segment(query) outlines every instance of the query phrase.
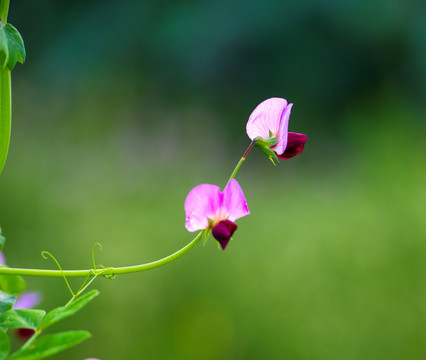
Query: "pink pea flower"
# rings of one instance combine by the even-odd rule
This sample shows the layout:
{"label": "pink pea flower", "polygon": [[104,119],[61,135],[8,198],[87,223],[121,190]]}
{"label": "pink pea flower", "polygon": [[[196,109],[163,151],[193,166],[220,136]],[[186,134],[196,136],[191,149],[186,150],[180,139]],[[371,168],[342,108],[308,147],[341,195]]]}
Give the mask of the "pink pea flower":
{"label": "pink pea flower", "polygon": [[[37,292],[33,292],[23,291],[17,298],[12,308],[15,309],[30,309],[38,305],[41,300],[41,295]],[[28,340],[34,333],[34,329],[18,328],[16,332],[17,337],[23,341]],[[6,264],[5,258],[2,252],[0,250],[0,266]]]}
{"label": "pink pea flower", "polygon": [[[24,291],[17,299],[15,303],[12,308],[15,309],[30,309],[38,305],[41,299],[41,297],[38,292],[28,292]],[[20,340],[24,342],[31,338],[34,333],[34,329],[22,328],[17,328],[15,331],[16,335]]]}
{"label": "pink pea flower", "polygon": [[288,124],[291,111],[293,104],[288,104],[286,100],[282,98],[270,98],[259,104],[251,114],[247,123],[246,130],[248,135],[251,140],[258,138],[267,139],[276,137],[276,144],[268,148],[273,150],[279,159],[288,159],[297,155],[303,151],[307,136],[303,134],[288,132]]}
{"label": "pink pea flower", "polygon": [[[19,295],[14,305],[13,304],[13,309],[30,309],[38,305],[41,300],[41,295],[37,292],[29,292],[25,291]],[[34,329],[21,328],[17,328],[16,333],[17,337],[22,341],[27,341],[34,333]]]}
{"label": "pink pea flower", "polygon": [[243,192],[239,184],[235,179],[231,179],[228,183],[223,191],[216,185],[202,184],[195,187],[189,192],[185,201],[185,205],[186,221],[185,226],[187,230],[192,232],[205,229],[211,229],[213,235],[224,251],[237,227],[237,225],[233,222],[237,219],[250,214]]}

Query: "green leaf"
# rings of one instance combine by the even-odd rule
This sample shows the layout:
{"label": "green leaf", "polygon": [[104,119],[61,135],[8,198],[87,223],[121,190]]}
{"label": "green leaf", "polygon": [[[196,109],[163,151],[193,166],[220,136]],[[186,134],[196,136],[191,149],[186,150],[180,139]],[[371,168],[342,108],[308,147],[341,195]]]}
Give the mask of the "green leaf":
{"label": "green leaf", "polygon": [[11,346],[10,341],[8,337],[4,331],[0,328],[0,360],[4,360],[10,351]]}
{"label": "green leaf", "polygon": [[2,231],[0,227],[0,252],[4,247],[5,242],[5,238],[6,237],[2,236]]}
{"label": "green leaf", "polygon": [[2,69],[6,68],[7,65],[12,71],[17,62],[23,63],[26,57],[26,53],[24,44],[23,40],[21,36],[15,27],[10,24],[4,24],[0,22],[0,57],[2,61]]}
{"label": "green leaf", "polygon": [[100,293],[96,290],[92,290],[71,303],[67,306],[59,307],[50,311],[46,316],[40,326],[40,330],[43,330],[61,320],[69,317],[73,315],[86,305],[95,297]]}
{"label": "green leaf", "polygon": [[7,294],[1,291],[0,292],[0,314],[1,314],[6,311],[11,309],[16,300],[16,296],[14,295]]}
{"label": "green leaf", "polygon": [[35,340],[33,344],[29,347],[18,351],[14,353],[10,356],[10,360],[38,360],[58,353],[76,345],[89,338],[92,335],[86,331],[68,331],[60,333],[42,336]]}
{"label": "green leaf", "polygon": [[19,294],[26,289],[26,284],[22,277],[17,275],[0,275],[0,290],[6,293],[11,294]]}
{"label": "green leaf", "polygon": [[0,315],[0,326],[7,328],[19,328],[32,329],[36,330],[44,317],[46,313],[44,310],[30,309],[19,309],[15,310],[9,310]]}

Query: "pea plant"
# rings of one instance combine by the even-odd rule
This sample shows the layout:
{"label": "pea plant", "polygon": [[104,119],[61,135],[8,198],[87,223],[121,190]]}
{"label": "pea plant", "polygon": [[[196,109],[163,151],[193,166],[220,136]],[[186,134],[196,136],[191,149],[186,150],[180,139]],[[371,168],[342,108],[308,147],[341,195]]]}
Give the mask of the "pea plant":
{"label": "pea plant", "polygon": [[[189,191],[184,204],[186,229],[191,232],[198,232],[194,239],[181,249],[161,259],[147,263],[123,267],[103,266],[96,263],[94,255],[95,248],[102,245],[96,243],[92,249],[92,267],[88,269],[64,270],[54,256],[46,251],[41,252],[43,257],[52,259],[56,263],[57,269],[35,269],[8,267],[2,251],[5,244],[5,238],[0,230],[0,359],[21,360],[35,360],[51,356],[76,345],[89,338],[91,334],[87,331],[76,331],[54,332],[54,325],[58,322],[74,315],[98,295],[98,290],[85,291],[99,277],[112,278],[118,275],[145,271],[159,267],[171,262],[188,252],[202,240],[206,241],[211,234],[221,250],[225,250],[238,227],[235,222],[240,218],[250,214],[246,199],[242,189],[236,178],[238,172],[253,147],[258,147],[275,166],[281,160],[290,159],[303,151],[307,136],[303,134],[288,132],[288,124],[293,104],[289,103],[283,98],[274,97],[261,102],[250,115],[246,127],[247,134],[251,141],[229,178],[223,190],[218,186],[210,184],[199,184]],[[9,0],[0,0],[0,175],[5,165],[9,146],[11,127],[11,73],[17,62],[24,63],[26,55],[23,39],[15,27],[7,22],[9,6]],[[40,295],[36,292],[25,292],[25,282],[21,276],[62,277],[71,294],[70,300],[64,305],[48,311],[36,308],[40,300]],[[79,277],[83,280],[77,292],[72,289],[67,279],[71,277]]]}

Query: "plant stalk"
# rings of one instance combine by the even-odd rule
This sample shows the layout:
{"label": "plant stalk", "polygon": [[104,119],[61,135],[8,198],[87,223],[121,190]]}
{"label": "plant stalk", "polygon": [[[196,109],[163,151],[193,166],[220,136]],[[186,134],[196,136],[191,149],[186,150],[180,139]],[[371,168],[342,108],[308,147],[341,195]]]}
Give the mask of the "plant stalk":
{"label": "plant stalk", "polygon": [[9,9],[9,0],[0,0],[0,21],[4,24],[8,23],[7,22],[8,13]]}
{"label": "plant stalk", "polygon": [[257,140],[257,138],[255,138],[250,144],[248,148],[246,150],[242,157],[237,164],[232,173],[228,181],[228,184],[230,180],[235,178],[241,166],[245,160],[248,154]]}
{"label": "plant stalk", "polygon": [[11,72],[7,65],[4,69],[0,69],[0,175],[5,164],[8,152],[11,130]]}

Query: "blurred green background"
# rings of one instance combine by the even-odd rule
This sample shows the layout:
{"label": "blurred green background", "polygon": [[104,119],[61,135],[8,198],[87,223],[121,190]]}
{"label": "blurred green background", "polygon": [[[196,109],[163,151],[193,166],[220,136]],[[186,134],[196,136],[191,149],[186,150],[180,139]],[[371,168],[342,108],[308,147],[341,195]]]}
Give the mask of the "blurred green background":
{"label": "blurred green background", "polygon": [[[257,104],[271,96],[283,97],[294,103],[289,130],[309,134],[303,154],[274,168],[260,152],[252,151],[238,176],[253,214],[238,221],[239,228],[226,252],[219,251],[212,240],[169,265],[149,272],[95,281],[102,295],[75,317],[56,325],[56,329],[90,329],[94,338],[54,358],[79,360],[90,356],[102,359],[426,359],[426,122],[426,7],[424,1],[380,0],[264,1],[136,1],[94,1],[12,0],[9,21],[19,29],[27,46],[27,62],[13,71],[13,133],[8,161],[0,180],[0,223],[7,240],[5,251],[10,267],[56,267],[39,256],[42,249],[52,252],[66,269],[91,267],[91,246],[100,241],[105,249],[97,255],[97,261],[108,266],[122,266],[151,261],[167,255],[185,245],[194,236],[185,230],[183,204],[189,189],[202,182],[223,185],[249,142],[245,132],[246,120]],[[61,279],[27,278],[29,288],[44,292],[43,308],[49,309],[68,302],[69,294]]]}

